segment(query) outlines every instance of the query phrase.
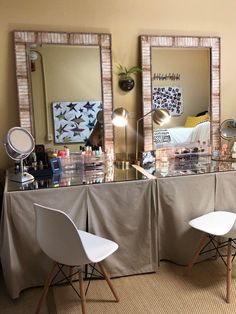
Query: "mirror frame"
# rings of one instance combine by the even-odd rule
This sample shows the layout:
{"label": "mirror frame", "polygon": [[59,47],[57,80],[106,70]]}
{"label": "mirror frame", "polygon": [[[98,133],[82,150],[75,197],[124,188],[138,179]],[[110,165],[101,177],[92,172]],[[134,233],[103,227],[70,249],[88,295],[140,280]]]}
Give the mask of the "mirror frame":
{"label": "mirror frame", "polygon": [[[217,150],[220,148],[220,37],[210,37],[188,36],[166,36],[140,35],[141,47],[141,55],[142,77],[142,89],[143,111],[143,116],[152,110],[152,71],[151,67],[152,61],[152,55],[151,48],[156,47],[171,48],[210,48],[210,52],[211,88],[210,118],[211,124],[211,145],[212,149]],[[144,151],[153,150],[153,125],[151,115],[148,115],[143,121]]]}
{"label": "mirror frame", "polygon": [[103,107],[104,129],[104,141],[103,150],[106,151],[113,148],[114,143],[113,128],[111,117],[113,109],[112,84],[112,69],[111,46],[111,34],[105,33],[79,33],[57,32],[33,31],[14,31],[15,63],[16,61],[16,75],[18,99],[20,126],[26,128],[30,133],[34,135],[34,131],[32,107],[32,93],[30,81],[29,62],[27,54],[27,51],[29,44],[49,44],[68,45],[91,46],[99,46],[100,50],[101,70],[101,83]]}

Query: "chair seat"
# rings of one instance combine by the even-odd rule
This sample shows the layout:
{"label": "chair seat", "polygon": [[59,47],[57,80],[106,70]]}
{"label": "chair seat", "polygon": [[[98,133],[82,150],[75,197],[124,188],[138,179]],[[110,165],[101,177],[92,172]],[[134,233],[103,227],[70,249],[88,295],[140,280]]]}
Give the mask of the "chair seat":
{"label": "chair seat", "polygon": [[118,249],[118,244],[112,241],[95,235],[84,231],[78,230],[79,235],[87,255],[91,262],[96,263],[101,261],[110,255]]}
{"label": "chair seat", "polygon": [[224,236],[234,238],[236,237],[236,231],[230,232],[235,222],[236,218],[236,214],[231,212],[223,211],[216,211],[201,216],[190,221],[189,222],[190,226],[194,228],[207,233],[210,234],[218,236]]}

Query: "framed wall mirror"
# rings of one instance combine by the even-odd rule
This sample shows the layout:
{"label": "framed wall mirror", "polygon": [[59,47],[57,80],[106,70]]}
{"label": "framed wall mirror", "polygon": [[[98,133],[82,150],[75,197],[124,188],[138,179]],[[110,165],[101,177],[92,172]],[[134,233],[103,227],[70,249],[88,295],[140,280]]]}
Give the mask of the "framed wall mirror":
{"label": "framed wall mirror", "polygon": [[[14,31],[14,40],[16,63],[16,74],[20,121],[20,125],[34,135],[37,144],[43,144],[48,147],[60,148],[60,145],[69,145],[72,151],[78,150],[79,145],[84,145],[92,133],[97,124],[97,116],[102,127],[101,144],[106,151],[113,147],[113,129],[111,118],[113,108],[112,83],[111,38],[111,34],[99,33],[79,33],[24,31]],[[101,123],[101,110],[103,123]]]}
{"label": "framed wall mirror", "polygon": [[164,108],[168,109],[172,117],[170,122],[161,128],[154,124],[149,114],[143,121],[143,135],[144,151],[177,145],[182,145],[194,143],[203,143],[211,147],[211,149],[219,149],[220,145],[220,135],[219,131],[220,125],[220,37],[204,37],[164,36],[140,35],[141,44],[142,78],[143,116],[154,108]]}

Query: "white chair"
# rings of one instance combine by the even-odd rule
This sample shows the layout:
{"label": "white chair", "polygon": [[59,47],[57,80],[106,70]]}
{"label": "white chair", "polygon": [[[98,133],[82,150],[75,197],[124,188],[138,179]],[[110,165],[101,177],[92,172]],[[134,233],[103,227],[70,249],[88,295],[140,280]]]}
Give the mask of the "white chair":
{"label": "white chair", "polygon": [[[231,284],[232,262],[234,258],[236,253],[232,253],[232,247],[235,251],[236,239],[236,214],[231,212],[223,211],[215,211],[210,213],[203,215],[190,221],[189,224],[194,228],[203,232],[202,236],[196,251],[190,261],[188,265],[188,270],[191,269],[196,260],[199,255],[205,253],[215,250],[219,255],[223,261],[227,268],[227,276],[226,299],[227,303],[230,303],[231,295]],[[222,254],[222,248],[227,247],[227,255]],[[207,249],[209,244],[213,244],[213,249]],[[227,262],[225,262],[224,257],[227,256]],[[227,238],[227,240],[223,240],[220,238]]]}
{"label": "white chair", "polygon": [[[34,207],[36,215],[36,237],[40,247],[45,254],[51,258],[54,262],[45,282],[44,288],[35,313],[39,313],[42,304],[47,294],[49,288],[55,276],[55,271],[58,266],[60,272],[61,270],[67,280],[72,286],[81,299],[82,313],[86,314],[86,305],[85,292],[83,282],[83,277],[82,266],[92,263],[98,263],[99,267],[105,278],[117,302],[119,301],[118,296],[112,285],[111,281],[105,268],[101,262],[117,250],[118,246],[115,242],[105,239],[84,231],[78,230],[74,223],[67,214],[59,210],[46,207],[38,204],[34,204]],[[79,266],[79,276],[80,296],[77,292],[72,283],[65,274],[61,267],[65,265],[70,267],[71,272],[74,266]]]}

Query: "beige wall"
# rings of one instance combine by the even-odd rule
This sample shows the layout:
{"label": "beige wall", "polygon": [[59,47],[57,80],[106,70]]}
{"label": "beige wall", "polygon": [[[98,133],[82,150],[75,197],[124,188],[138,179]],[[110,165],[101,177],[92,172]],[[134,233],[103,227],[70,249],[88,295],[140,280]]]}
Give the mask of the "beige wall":
{"label": "beige wall", "polygon": [[[1,42],[0,57],[0,107],[1,111],[0,124],[1,139],[10,127],[18,125],[17,101],[12,30],[45,30],[85,32],[108,32],[112,34],[113,52],[113,63],[119,63],[129,66],[137,65],[140,59],[138,35],[142,34],[165,35],[183,35],[220,36],[222,45],[221,54],[221,83],[222,119],[231,117],[236,118],[236,103],[235,82],[236,64],[235,60],[236,50],[235,34],[236,24],[235,14],[236,10],[236,0],[229,0],[224,3],[220,0],[197,1],[193,0],[181,0],[177,2],[173,0],[123,0],[119,1],[105,0],[96,1],[92,0],[43,0],[39,1],[31,0],[0,0],[0,38]],[[114,72],[113,78],[114,106],[125,106],[131,113],[131,127],[129,127],[129,145],[133,145],[134,138],[135,117],[141,113],[141,83],[138,75],[136,87],[130,93],[122,93],[117,86],[117,77]],[[0,169],[6,168],[10,163],[2,145],[0,149],[1,164]],[[119,145],[123,143],[123,133],[121,129],[116,135],[116,143]]]}

